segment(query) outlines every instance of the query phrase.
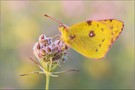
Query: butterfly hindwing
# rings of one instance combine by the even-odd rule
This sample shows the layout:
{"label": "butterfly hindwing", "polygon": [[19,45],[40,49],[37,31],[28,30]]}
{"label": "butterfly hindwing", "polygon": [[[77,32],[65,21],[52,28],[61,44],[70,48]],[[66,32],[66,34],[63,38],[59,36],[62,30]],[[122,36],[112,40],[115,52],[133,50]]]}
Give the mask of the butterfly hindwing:
{"label": "butterfly hindwing", "polygon": [[122,31],[124,26],[123,22],[115,19],[109,19],[105,20],[101,20],[99,21],[105,24],[110,27],[110,28],[113,32],[112,31],[113,37],[113,42],[116,40]]}

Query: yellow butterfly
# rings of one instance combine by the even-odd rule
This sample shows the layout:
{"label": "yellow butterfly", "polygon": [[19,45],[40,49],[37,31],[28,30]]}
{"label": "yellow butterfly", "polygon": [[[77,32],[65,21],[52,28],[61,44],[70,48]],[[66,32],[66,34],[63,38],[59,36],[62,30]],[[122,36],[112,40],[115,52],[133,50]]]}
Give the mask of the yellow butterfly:
{"label": "yellow butterfly", "polygon": [[114,42],[118,37],[122,31],[124,26],[123,22],[115,19],[97,20],[89,20],[84,22],[78,23],[68,27],[69,26],[67,26],[51,17],[47,15],[44,16],[51,18],[59,23],[60,23],[59,29],[61,33],[61,37],[64,42],[69,46],[81,54],[87,57],[97,59],[104,58],[107,53]]}

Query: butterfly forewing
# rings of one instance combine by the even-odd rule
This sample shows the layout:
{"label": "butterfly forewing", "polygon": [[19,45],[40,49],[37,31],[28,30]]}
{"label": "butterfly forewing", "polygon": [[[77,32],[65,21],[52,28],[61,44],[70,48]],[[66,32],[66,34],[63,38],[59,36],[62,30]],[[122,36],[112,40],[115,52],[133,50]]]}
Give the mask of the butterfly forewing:
{"label": "butterfly forewing", "polygon": [[100,58],[104,57],[104,56],[108,50],[108,49],[110,46],[112,39],[113,38],[111,34],[112,32],[109,27],[102,23],[98,21],[87,21],[89,22],[84,22],[77,24],[74,25],[69,28],[68,35],[67,37],[69,37],[73,36],[75,38],[69,38],[68,42],[67,43],[68,45],[83,55],[90,58]]}

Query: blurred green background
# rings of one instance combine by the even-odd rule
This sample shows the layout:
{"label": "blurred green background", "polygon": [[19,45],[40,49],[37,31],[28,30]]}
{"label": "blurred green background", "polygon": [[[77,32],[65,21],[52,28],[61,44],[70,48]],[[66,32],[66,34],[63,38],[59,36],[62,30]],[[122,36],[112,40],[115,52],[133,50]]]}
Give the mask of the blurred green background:
{"label": "blurred green background", "polygon": [[65,70],[70,69],[79,69],[81,72],[71,72],[60,74],[58,78],[51,78],[50,88],[53,89],[130,89],[134,88],[134,28],[134,23],[135,25],[134,18],[134,5],[135,1],[74,1],[17,1],[6,1],[2,0],[4,1],[0,1],[1,6],[0,13],[1,18],[0,19],[1,23],[0,30],[0,88],[21,89],[43,89],[45,84],[45,75],[32,75],[21,77],[18,75],[36,70],[39,70],[37,66],[31,61],[27,58],[30,57],[36,59],[33,53],[32,48],[35,42],[37,42],[39,35],[44,34],[48,36],[53,36],[59,33],[58,28],[58,23],[55,22],[43,16],[45,13],[55,18],[69,26],[73,24],[82,21],[91,20],[108,19],[106,18],[118,19],[124,22],[125,26],[123,32],[110,50],[106,57],[102,60],[95,61],[90,59],[86,58],[78,53],[71,49],[70,48],[69,54],[68,61],[62,64],[62,65],[57,71]]}

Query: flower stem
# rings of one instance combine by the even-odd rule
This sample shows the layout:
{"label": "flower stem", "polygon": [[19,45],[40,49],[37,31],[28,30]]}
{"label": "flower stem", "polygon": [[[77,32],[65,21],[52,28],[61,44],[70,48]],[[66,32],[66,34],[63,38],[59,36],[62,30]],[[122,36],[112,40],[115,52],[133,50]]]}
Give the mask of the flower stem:
{"label": "flower stem", "polygon": [[52,59],[50,59],[49,65],[46,67],[48,72],[49,72],[49,74],[46,73],[46,90],[49,90],[49,85],[50,79],[50,71],[52,67]]}
{"label": "flower stem", "polygon": [[46,74],[46,86],[45,90],[49,90],[49,85],[50,79],[50,75]]}

